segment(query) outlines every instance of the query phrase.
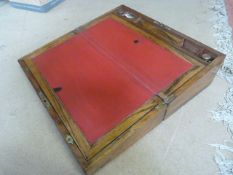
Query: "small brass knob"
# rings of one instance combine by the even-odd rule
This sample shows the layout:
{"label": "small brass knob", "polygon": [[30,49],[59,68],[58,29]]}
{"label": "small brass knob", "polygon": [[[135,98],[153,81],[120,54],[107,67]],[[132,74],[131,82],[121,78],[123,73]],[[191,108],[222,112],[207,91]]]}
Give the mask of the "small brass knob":
{"label": "small brass knob", "polygon": [[211,55],[210,55],[206,53],[204,53],[204,55],[203,53],[201,57],[205,60],[207,61],[211,59]]}

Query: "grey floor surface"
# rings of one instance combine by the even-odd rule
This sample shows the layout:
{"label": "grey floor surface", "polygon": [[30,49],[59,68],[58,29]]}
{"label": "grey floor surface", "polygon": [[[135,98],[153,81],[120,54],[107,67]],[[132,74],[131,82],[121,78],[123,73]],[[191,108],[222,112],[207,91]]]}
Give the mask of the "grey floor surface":
{"label": "grey floor surface", "polygon": [[[48,13],[44,14],[15,9],[5,5],[0,5],[0,175],[75,175],[82,174],[80,167],[49,116],[18,64],[17,59],[65,33],[121,4],[126,4],[194,38],[214,47],[214,39],[210,20],[212,13],[207,0],[160,0],[156,1],[150,0],[121,1],[117,0],[67,0]],[[212,175],[217,174],[218,170],[213,160],[215,150],[207,144],[214,143],[222,143],[228,136],[226,129],[223,125],[212,120],[210,112],[222,98],[227,86],[226,82],[217,77],[211,85],[164,122],[148,134],[133,146],[96,173],[98,175],[175,175]]]}

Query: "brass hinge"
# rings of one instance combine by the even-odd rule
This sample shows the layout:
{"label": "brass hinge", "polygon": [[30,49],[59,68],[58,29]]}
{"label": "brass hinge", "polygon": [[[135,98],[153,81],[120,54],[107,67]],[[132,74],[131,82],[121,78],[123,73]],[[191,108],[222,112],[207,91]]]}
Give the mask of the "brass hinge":
{"label": "brass hinge", "polygon": [[48,100],[45,96],[43,92],[42,94],[41,90],[38,94],[42,102],[47,109],[49,109],[51,106]]}

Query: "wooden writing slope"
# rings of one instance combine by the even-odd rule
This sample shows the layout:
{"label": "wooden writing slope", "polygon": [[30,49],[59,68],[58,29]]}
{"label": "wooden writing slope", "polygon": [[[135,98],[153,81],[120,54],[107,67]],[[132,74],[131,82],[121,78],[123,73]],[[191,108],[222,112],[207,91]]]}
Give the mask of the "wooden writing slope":
{"label": "wooden writing slope", "polygon": [[91,174],[148,132],[209,84],[212,80],[224,59],[224,55],[168,27],[125,6],[121,6],[81,27],[76,29],[22,58],[19,62],[60,131],[64,137],[86,173]]}

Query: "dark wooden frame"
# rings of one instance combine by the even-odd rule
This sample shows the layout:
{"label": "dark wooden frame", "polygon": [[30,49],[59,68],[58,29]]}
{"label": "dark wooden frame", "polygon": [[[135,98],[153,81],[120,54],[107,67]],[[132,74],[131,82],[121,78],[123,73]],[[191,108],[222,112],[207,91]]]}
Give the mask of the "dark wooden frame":
{"label": "dark wooden frame", "polygon": [[[91,174],[121,152],[127,148],[142,136],[157,125],[171,114],[187,101],[204,88],[212,81],[219,67],[222,63],[225,55],[209,47],[182,34],[167,26],[125,6],[121,5],[115,9],[92,21],[87,24],[76,29],[20,59],[19,62],[51,116],[54,120],[58,128],[68,143],[71,149],[77,158],[86,174]],[[141,107],[135,111],[111,131],[102,137],[95,143],[91,145],[88,143],[81,131],[64,108],[61,102],[57,97],[53,89],[49,87],[47,82],[43,79],[38,70],[32,61],[34,57],[76,35],[81,31],[86,29],[109,16],[125,24],[129,27],[139,32],[152,41],[180,56],[184,59],[188,61],[193,65],[192,69],[187,72],[180,77],[170,86],[150,99]],[[209,59],[204,59],[203,55],[209,56]]]}

